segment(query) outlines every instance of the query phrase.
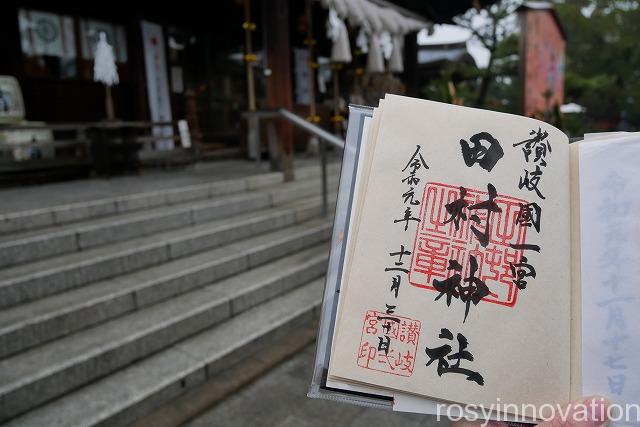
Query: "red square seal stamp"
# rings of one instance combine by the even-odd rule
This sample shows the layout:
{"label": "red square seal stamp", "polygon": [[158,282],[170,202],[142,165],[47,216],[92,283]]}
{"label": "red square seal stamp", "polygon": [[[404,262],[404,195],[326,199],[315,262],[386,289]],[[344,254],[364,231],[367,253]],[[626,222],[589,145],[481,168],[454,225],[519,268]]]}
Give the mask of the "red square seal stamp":
{"label": "red square seal stamp", "polygon": [[[481,245],[472,229],[477,223],[470,220],[469,213],[466,221],[461,221],[456,227],[445,207],[461,197],[460,187],[441,183],[429,182],[425,186],[421,208],[419,225],[415,237],[409,276],[409,282],[414,286],[430,290],[437,291],[433,285],[434,278],[442,282],[456,272],[447,269],[449,260],[456,260],[464,269],[463,278],[469,274],[469,256],[475,257],[478,265],[477,275],[489,288],[490,294],[484,297],[484,301],[511,307],[516,304],[518,291],[510,265],[519,263],[523,255],[524,249],[514,249],[511,245],[520,246],[525,244],[527,227],[517,222],[521,206],[528,204],[526,200],[498,194],[494,201],[502,211],[492,213],[487,227],[487,211],[477,211],[471,212],[478,216],[474,219],[488,228],[489,240],[485,248]],[[488,192],[474,189],[467,189],[464,199],[470,206],[487,200]]]}
{"label": "red square seal stamp", "polygon": [[420,332],[421,325],[420,321],[400,316],[370,310],[366,312],[358,354],[357,363],[361,367],[400,376],[411,376],[414,370],[416,354]]}

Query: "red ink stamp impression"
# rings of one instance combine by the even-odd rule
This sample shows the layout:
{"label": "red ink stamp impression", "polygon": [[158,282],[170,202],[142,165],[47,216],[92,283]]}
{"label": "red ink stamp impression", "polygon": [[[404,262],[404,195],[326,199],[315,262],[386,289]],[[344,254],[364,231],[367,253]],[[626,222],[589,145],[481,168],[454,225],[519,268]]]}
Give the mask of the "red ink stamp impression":
{"label": "red ink stamp impression", "polygon": [[420,321],[391,314],[370,310],[366,312],[364,322],[357,362],[358,366],[365,368],[401,376],[411,376],[413,372],[421,325]]}
{"label": "red ink stamp impression", "polygon": [[[477,277],[484,281],[491,293],[483,298],[484,301],[512,307],[516,304],[518,291],[509,265],[520,262],[524,249],[512,249],[511,245],[525,245],[527,227],[517,223],[518,214],[522,205],[527,205],[527,201],[513,197],[498,194],[494,201],[503,211],[491,213],[488,227],[489,233],[489,243],[483,248],[470,227],[478,225],[471,220],[461,221],[457,230],[453,221],[446,222],[450,216],[446,209],[446,205],[460,198],[460,187],[446,184],[430,182],[425,185],[421,208],[419,225],[416,232],[408,281],[414,286],[435,291],[433,284],[434,279],[444,280],[457,272],[447,269],[449,260],[455,260],[464,267],[463,278],[469,275],[469,258],[472,254],[478,262]],[[487,200],[488,192],[466,188],[465,200],[471,205]],[[485,227],[487,216],[486,211],[473,211]]]}

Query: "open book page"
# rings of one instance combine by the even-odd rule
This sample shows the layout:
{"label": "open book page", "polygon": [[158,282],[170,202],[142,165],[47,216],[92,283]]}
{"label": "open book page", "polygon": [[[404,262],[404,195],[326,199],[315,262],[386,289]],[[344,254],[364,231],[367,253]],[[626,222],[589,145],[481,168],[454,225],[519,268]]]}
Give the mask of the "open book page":
{"label": "open book page", "polygon": [[[393,398],[393,410],[396,411],[429,414],[446,414],[446,403],[442,401],[436,401],[428,398],[396,391],[392,391],[378,387],[346,382],[328,378],[325,385],[330,388]],[[376,108],[372,117],[365,118],[363,124],[360,148],[356,168],[357,172],[353,192],[354,202],[350,214],[349,224],[353,224],[355,231],[364,193],[364,188],[368,179],[368,175],[373,144],[370,142],[376,138],[380,115],[380,108]],[[515,421],[524,421],[512,416],[505,416],[493,411],[486,411],[482,415],[488,419]],[[343,266],[348,265],[353,248],[351,234],[348,232],[346,245],[349,249],[345,250],[344,262]],[[381,108],[384,100],[380,100]]]}
{"label": "open book page", "polygon": [[547,124],[527,118],[389,95],[380,120],[359,227],[352,233],[354,252],[341,287],[341,315],[337,325],[328,376],[451,401],[492,405],[499,398],[502,403],[545,403],[569,400],[569,202],[568,145],[566,136]]}
{"label": "open book page", "polygon": [[571,402],[582,396],[581,373],[581,313],[582,315],[580,256],[580,208],[579,151],[579,145],[583,142],[573,142],[570,147],[570,178],[571,232],[571,344]]}
{"label": "open book page", "polygon": [[[348,274],[351,265],[350,261],[354,250],[354,237],[357,233],[360,222],[361,208],[368,181],[368,174],[370,170],[371,160],[371,155],[377,135],[380,113],[384,100],[380,100],[378,108],[374,108],[374,112],[371,118],[366,118],[363,127],[363,134],[358,159],[357,171],[355,180],[353,201],[350,214],[349,227],[341,275],[341,296],[346,290],[347,284],[344,279]],[[336,325],[340,323],[342,304],[342,298],[339,298],[338,308],[336,315]],[[336,337],[339,332],[336,327],[333,337],[333,343],[335,343]]]}
{"label": "open book page", "polygon": [[581,391],[583,395],[600,394],[608,395],[614,403],[620,404],[618,410],[627,411],[627,405],[631,405],[630,417],[625,420],[624,413],[613,414],[624,418],[615,424],[630,422],[638,423],[640,388],[640,335],[638,328],[640,313],[637,306],[640,299],[640,195],[640,176],[637,171],[640,160],[640,135],[636,134],[612,135],[607,139],[588,140],[578,145],[580,208],[580,255],[582,316],[580,324],[581,330]]}

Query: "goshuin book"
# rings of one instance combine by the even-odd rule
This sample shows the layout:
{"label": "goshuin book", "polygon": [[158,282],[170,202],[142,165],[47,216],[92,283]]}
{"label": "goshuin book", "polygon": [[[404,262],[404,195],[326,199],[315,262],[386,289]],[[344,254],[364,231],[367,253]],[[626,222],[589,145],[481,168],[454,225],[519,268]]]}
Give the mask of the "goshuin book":
{"label": "goshuin book", "polygon": [[540,415],[532,407],[561,404],[584,395],[605,394],[615,403],[637,403],[640,398],[640,309],[640,134],[622,132],[586,135],[581,141],[570,143],[568,137],[552,125],[530,118],[387,94],[376,109],[352,106],[343,162],[313,381],[309,395],[404,411],[434,413],[437,405],[475,405],[491,409],[491,417],[520,415],[534,421]]}

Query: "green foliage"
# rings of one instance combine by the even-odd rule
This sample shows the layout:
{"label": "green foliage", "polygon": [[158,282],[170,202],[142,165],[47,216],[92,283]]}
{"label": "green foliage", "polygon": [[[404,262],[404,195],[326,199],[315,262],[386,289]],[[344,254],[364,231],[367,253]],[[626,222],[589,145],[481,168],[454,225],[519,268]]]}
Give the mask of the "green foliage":
{"label": "green foliage", "polygon": [[634,128],[640,127],[640,50],[637,45],[640,38],[640,6],[637,1],[595,0],[572,0],[555,3],[556,11],[568,36],[567,45],[565,84],[565,95],[567,102],[575,102],[586,107],[584,130],[607,130],[627,126]]}
{"label": "green foliage", "polygon": [[[478,68],[472,65],[461,63],[452,64],[442,69],[439,78],[432,81],[424,90],[424,95],[430,99],[451,102],[455,101],[467,105],[488,108],[501,111],[515,112],[517,108],[518,35],[513,33],[516,18],[515,11],[519,3],[513,0],[503,0],[479,11],[472,9],[463,15],[454,19],[456,24],[470,30],[473,35],[490,53],[489,65],[485,68]],[[452,100],[448,86],[450,82],[455,84],[456,100]]]}
{"label": "green foliage", "polygon": [[[587,132],[615,129],[640,129],[640,2],[629,0],[566,0],[554,2],[554,7],[567,36],[567,46],[565,66],[565,103],[574,102],[587,108],[585,114],[568,114],[563,117],[563,127],[572,134],[577,135]],[[423,91],[426,97],[447,102],[452,102],[447,86],[450,81],[455,83],[457,98],[465,104],[514,113],[519,113],[519,33],[513,31],[514,10],[517,3],[511,0],[503,0],[480,12],[472,10],[463,16],[456,19],[456,23],[472,30],[476,38],[482,42],[493,56],[487,69],[478,69],[470,65],[453,64],[443,69],[439,78],[431,82]],[[473,18],[477,14],[484,14],[480,27]],[[486,92],[482,93],[484,83]]]}

